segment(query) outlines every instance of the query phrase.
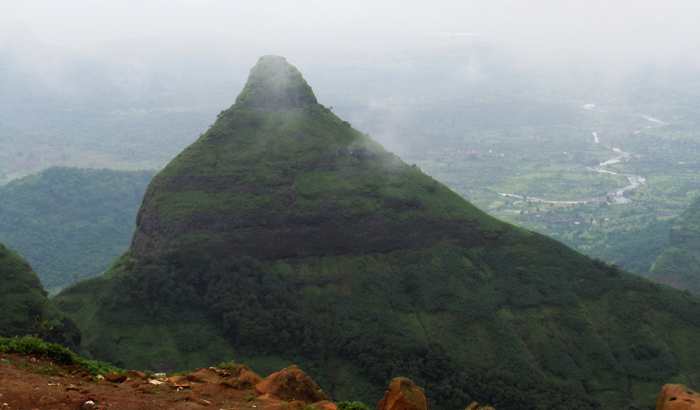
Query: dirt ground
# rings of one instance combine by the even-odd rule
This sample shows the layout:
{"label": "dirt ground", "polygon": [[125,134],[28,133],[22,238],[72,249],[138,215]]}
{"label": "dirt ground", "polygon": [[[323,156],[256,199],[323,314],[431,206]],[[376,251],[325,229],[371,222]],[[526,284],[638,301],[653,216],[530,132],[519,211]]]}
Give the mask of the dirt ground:
{"label": "dirt ground", "polygon": [[57,365],[54,361],[32,356],[13,354],[2,354],[0,366],[0,410],[28,410],[39,409],[43,410],[70,409],[90,410],[99,409],[191,409],[195,408],[257,410],[270,410],[281,407],[278,402],[268,402],[254,388],[239,390],[225,385],[217,380],[213,382],[200,381],[192,383],[189,387],[178,387],[164,379],[150,379],[130,378],[120,384],[92,377],[73,368]]}

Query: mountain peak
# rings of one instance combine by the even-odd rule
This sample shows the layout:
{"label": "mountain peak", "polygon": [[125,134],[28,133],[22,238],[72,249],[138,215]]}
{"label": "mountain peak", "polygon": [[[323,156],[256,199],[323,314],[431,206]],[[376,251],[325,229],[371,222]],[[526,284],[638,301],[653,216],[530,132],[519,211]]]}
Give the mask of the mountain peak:
{"label": "mountain peak", "polygon": [[288,63],[284,57],[270,55],[260,57],[258,63],[252,68],[246,85],[236,100],[236,105],[273,110],[301,108],[317,104],[316,98],[312,90],[296,67]]}

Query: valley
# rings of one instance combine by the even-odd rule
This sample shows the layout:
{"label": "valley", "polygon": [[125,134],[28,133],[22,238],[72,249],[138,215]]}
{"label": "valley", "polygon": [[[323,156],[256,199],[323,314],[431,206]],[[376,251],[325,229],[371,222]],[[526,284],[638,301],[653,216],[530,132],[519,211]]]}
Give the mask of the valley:
{"label": "valley", "polygon": [[[8,313],[0,335],[41,334],[112,366],[176,372],[235,359],[264,374],[296,364],[304,368],[335,401],[377,402],[391,378],[405,375],[426,388],[431,409],[459,409],[476,400],[503,409],[652,409],[661,385],[699,379],[700,304],[691,267],[696,261],[697,199],[700,195],[699,85],[686,77],[640,72],[612,86],[584,76],[573,81],[558,80],[506,63],[488,46],[441,44],[441,60],[421,49],[406,50],[412,71],[388,54],[354,61],[351,54],[323,63],[301,59],[306,76],[280,56],[262,56],[250,71],[241,62],[224,66],[206,58],[194,63],[203,74],[134,81],[110,73],[134,69],[133,60],[86,70],[95,61],[66,64],[50,81],[64,86],[85,82],[73,95],[45,87],[6,56],[0,54],[0,78],[11,78],[7,99],[0,101],[0,140],[6,148],[0,159],[0,236],[4,258],[0,291]],[[477,80],[457,76],[477,53],[486,75]],[[90,72],[89,81],[75,73]]]}

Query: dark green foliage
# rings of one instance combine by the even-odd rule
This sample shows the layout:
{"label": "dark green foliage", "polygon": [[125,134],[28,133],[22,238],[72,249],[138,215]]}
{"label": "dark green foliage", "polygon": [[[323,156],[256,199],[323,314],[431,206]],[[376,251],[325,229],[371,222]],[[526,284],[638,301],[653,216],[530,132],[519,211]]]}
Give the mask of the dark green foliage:
{"label": "dark green foliage", "polygon": [[28,259],[47,288],[63,287],[76,281],[102,273],[112,261],[128,248],[135,224],[135,217],[147,184],[154,175],[153,171],[128,171],[100,170],[54,167],[37,174],[14,181],[0,188],[0,238],[7,246],[18,251]]}
{"label": "dark green foliage", "polygon": [[[640,380],[651,380],[661,384],[678,376],[679,368],[671,353],[675,337],[687,341],[700,333],[695,327],[686,334],[660,334],[648,319],[650,312],[667,312],[682,321],[700,314],[700,305],[674,299],[676,294],[597,261],[589,260],[543,237],[532,237],[529,243],[550,249],[536,265],[526,260],[533,254],[484,248],[470,250],[447,244],[423,252],[402,251],[353,259],[310,259],[293,267],[292,272],[250,259],[216,259],[196,251],[171,250],[158,257],[152,255],[133,264],[128,272],[109,273],[114,291],[99,300],[99,313],[108,327],[134,323],[168,324],[178,320],[201,320],[210,324],[211,334],[184,334],[177,341],[182,356],[192,354],[213,335],[227,339],[238,353],[237,361],[262,356],[278,357],[300,365],[327,391],[344,390],[343,394],[369,402],[377,401],[391,378],[405,375],[425,389],[433,408],[460,408],[474,400],[505,409],[572,408],[600,408],[627,400],[622,386]],[[349,369],[355,369],[372,388],[349,391],[342,381],[327,373],[328,362],[345,363]],[[598,394],[610,390],[619,391],[614,402],[600,403]],[[463,351],[494,351],[495,357],[466,355]],[[126,366],[154,366],[153,362],[137,363],[126,358]],[[469,334],[484,328],[485,340]],[[61,302],[66,292],[57,298],[68,310],[81,309]],[[647,305],[639,306],[637,294],[643,294]],[[337,270],[341,274],[328,276],[323,269]],[[68,294],[80,292],[81,284],[69,289]],[[105,288],[97,287],[90,292],[103,293]],[[686,374],[700,372],[693,366]]]}
{"label": "dark green foliage", "polygon": [[57,344],[47,343],[39,338],[31,336],[26,336],[21,338],[4,338],[0,337],[0,352],[11,353],[17,353],[31,355],[38,355],[44,358],[49,358],[54,360],[63,365],[77,367],[93,375],[106,374],[113,372],[123,373],[125,371],[107,363],[86,359]]}
{"label": "dark green foliage", "polygon": [[658,257],[649,271],[645,276],[662,283],[665,283],[680,289],[689,291],[700,296],[700,197],[676,220],[669,233],[668,245]]}
{"label": "dark green foliage", "polygon": [[9,337],[14,336],[35,335],[52,342],[60,343],[77,351],[80,344],[81,334],[77,326],[50,301],[36,274],[26,260],[0,243],[0,313],[0,336]]}
{"label": "dark green foliage", "polygon": [[336,404],[339,409],[340,410],[371,410],[368,406],[361,402],[356,401],[354,402],[345,401],[343,402],[337,402]]}
{"label": "dark green foliage", "polygon": [[[439,410],[463,408],[474,400],[495,405],[499,410],[546,409],[616,409],[628,406],[653,406],[654,398],[638,391],[652,383],[699,378],[700,301],[586,257],[549,238],[495,220],[413,166],[404,163],[312,100],[310,90],[297,71],[265,56],[235,105],[221,113],[213,126],[155,177],[144,197],[131,250],[118,259],[104,275],[71,286],[56,297],[56,302],[89,331],[85,342],[97,357],[125,366],[175,370],[184,363],[206,366],[230,359],[278,370],[277,364],[297,364],[337,400],[355,399],[376,403],[392,378],[404,375],[425,389],[432,408]],[[256,76],[267,71],[285,74],[286,78]]]}

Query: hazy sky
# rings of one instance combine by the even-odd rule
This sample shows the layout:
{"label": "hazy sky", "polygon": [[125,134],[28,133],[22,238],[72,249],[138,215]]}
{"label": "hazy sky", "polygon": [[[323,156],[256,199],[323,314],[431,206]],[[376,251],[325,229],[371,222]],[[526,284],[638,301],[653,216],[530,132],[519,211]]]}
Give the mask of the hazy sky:
{"label": "hazy sky", "polygon": [[700,0],[490,0],[486,1],[404,0],[324,0],[264,0],[246,1],[228,0],[0,0],[0,18],[4,20],[23,20],[40,41],[77,48],[103,40],[152,36],[227,36],[243,44],[261,44],[261,54],[280,51],[290,47],[301,47],[311,50],[335,47],[339,49],[383,46],[412,41],[432,35],[460,34],[500,44],[514,51],[525,63],[542,62],[561,64],[572,59],[600,64],[618,65],[685,60],[700,62]]}

